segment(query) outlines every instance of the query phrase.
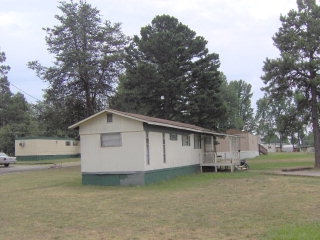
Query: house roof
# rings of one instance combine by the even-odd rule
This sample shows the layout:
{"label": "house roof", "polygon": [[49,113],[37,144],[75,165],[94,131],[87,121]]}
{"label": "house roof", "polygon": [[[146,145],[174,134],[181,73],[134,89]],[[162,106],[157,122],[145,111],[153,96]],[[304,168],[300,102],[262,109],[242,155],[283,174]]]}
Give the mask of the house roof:
{"label": "house roof", "polygon": [[143,115],[131,113],[118,111],[119,110],[110,109],[106,109],[83,120],[68,127],[71,129],[79,127],[86,122],[102,114],[109,113],[115,114],[121,116],[132,119],[138,121],[146,123],[150,125],[160,126],[173,128],[185,130],[193,132],[203,133],[206,134],[220,136],[226,136],[230,134],[224,134],[215,132],[211,130],[194,125],[180,122],[163,119],[159,118],[151,117]]}
{"label": "house roof", "polygon": [[228,134],[236,135],[239,134],[247,134],[248,132],[235,129],[230,129],[226,131]]}

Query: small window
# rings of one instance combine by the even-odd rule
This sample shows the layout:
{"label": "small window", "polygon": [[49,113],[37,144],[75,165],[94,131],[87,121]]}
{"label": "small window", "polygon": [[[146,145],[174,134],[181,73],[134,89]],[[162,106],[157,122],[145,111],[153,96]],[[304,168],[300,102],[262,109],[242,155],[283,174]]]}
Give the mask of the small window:
{"label": "small window", "polygon": [[105,134],[101,134],[101,147],[117,147],[122,146],[122,142],[121,133],[107,133]]}
{"label": "small window", "polygon": [[194,149],[201,149],[201,135],[199,134],[194,134]]}
{"label": "small window", "polygon": [[67,146],[71,146],[71,142],[70,141],[66,141],[65,144]]}
{"label": "small window", "polygon": [[107,113],[107,123],[109,123],[113,122],[113,114],[109,113]]}
{"label": "small window", "polygon": [[182,146],[190,146],[190,136],[188,135],[182,135]]}
{"label": "small window", "polygon": [[175,141],[177,141],[178,137],[176,133],[170,133],[170,140]]}

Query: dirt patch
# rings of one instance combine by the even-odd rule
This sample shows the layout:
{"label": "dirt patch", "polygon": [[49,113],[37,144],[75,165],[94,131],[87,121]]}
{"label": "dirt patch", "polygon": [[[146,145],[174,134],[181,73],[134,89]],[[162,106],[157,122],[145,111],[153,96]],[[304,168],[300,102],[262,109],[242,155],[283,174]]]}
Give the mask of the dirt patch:
{"label": "dirt patch", "polygon": [[298,168],[292,168],[282,169],[282,172],[290,172],[301,171],[305,171],[312,170],[315,168],[309,167],[302,167]]}

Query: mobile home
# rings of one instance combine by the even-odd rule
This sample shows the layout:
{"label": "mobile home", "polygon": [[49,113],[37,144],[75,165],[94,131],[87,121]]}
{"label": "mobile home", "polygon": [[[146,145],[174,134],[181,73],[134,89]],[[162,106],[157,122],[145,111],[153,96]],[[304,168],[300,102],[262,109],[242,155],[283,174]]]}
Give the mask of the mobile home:
{"label": "mobile home", "polygon": [[259,137],[248,132],[237,130],[235,130],[231,129],[233,130],[228,130],[227,133],[230,136],[235,136],[235,135],[239,137],[239,139],[236,143],[232,144],[231,143],[232,139],[228,138],[222,138],[220,137],[216,140],[220,143],[217,146],[217,151],[220,155],[224,156],[230,154],[230,149],[233,150],[232,152],[237,151],[239,152],[239,158],[242,159],[253,158],[257,156],[259,156],[259,144],[260,140]]}
{"label": "mobile home", "polygon": [[214,160],[214,154],[207,154],[213,151],[213,147],[208,147],[215,137],[224,135],[196,126],[188,124],[113,110],[107,109],[85,119],[69,127],[70,129],[79,128],[81,151],[81,164],[82,180],[83,184],[104,185],[143,185],[160,181],[181,175],[200,172],[205,158],[209,157]]}
{"label": "mobile home", "polygon": [[80,144],[77,140],[70,138],[61,138],[39,137],[25,137],[21,138],[17,138],[15,141],[15,155],[18,160],[43,160],[52,159],[73,158],[80,157]]}

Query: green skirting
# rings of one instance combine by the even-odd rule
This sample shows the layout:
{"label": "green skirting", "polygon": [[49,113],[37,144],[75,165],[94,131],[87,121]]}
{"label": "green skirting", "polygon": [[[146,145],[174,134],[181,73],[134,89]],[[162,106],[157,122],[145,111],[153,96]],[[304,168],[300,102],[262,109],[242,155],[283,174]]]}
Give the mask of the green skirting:
{"label": "green skirting", "polygon": [[19,161],[30,161],[47,160],[56,160],[60,159],[75,158],[80,158],[80,154],[76,154],[70,155],[70,154],[68,155],[36,155],[22,156],[18,156],[15,158]]}
{"label": "green skirting", "polygon": [[191,166],[186,166],[173,168],[169,168],[149,171],[144,172],[122,173],[115,173],[117,174],[109,173],[82,173],[82,185],[91,185],[114,186],[133,186],[146,185],[163,181],[174,178],[180,176],[189,174],[198,173],[200,172],[200,165],[189,165]]}
{"label": "green skirting", "polygon": [[167,169],[162,169],[150,171],[145,172],[145,184],[149,184],[163,181],[174,178],[179,176],[191,174],[200,172],[200,165],[192,165],[190,166],[186,166],[173,168]]}

